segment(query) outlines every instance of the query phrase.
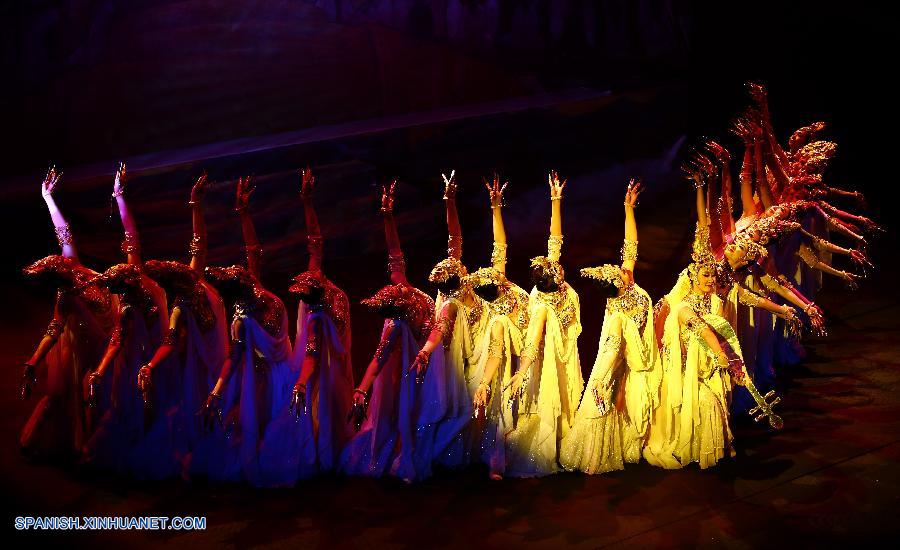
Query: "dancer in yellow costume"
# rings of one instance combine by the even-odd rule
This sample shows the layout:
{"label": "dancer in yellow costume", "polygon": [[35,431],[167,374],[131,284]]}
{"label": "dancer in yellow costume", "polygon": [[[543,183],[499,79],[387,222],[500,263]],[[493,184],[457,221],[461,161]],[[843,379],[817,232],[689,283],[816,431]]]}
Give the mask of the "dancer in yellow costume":
{"label": "dancer in yellow costume", "polygon": [[661,372],[658,363],[658,350],[653,328],[652,302],[646,291],[636,284],[633,272],[637,258],[637,230],[634,213],[642,184],[631,179],[625,197],[625,234],[621,266],[607,264],[581,270],[582,276],[593,280],[606,297],[606,308],[597,357],[575,418],[575,422],[563,441],[560,451],[560,463],[565,469],[594,474],[623,469],[626,462],[638,463],[646,440],[653,411],[657,404]]}
{"label": "dancer in yellow costume", "polygon": [[530,295],[529,314],[530,319],[525,339],[525,346],[521,354],[519,371],[510,380],[511,395],[519,395],[516,428],[507,435],[507,476],[531,477],[550,474],[559,471],[558,461],[560,444],[574,420],[583,387],[583,382],[576,340],[581,332],[579,297],[564,279],[564,271],[559,261],[562,243],[561,203],[565,180],[561,182],[556,172],[551,172],[549,178],[552,209],[548,254],[531,259],[531,276],[535,286]]}
{"label": "dancer in yellow costume", "polygon": [[746,372],[736,334],[730,324],[721,316],[723,302],[716,294],[715,258],[710,249],[708,218],[703,199],[703,180],[696,177],[698,217],[691,264],[681,273],[675,286],[665,298],[670,307],[664,326],[661,356],[663,371],[659,405],[654,416],[644,456],[651,464],[670,469],[682,467],[696,461],[702,469],[714,466],[721,458],[734,455],[732,434],[729,424],[729,404],[733,382],[746,386],[758,405],[749,412],[767,418],[773,427],[781,428],[781,419],[771,411],[778,399],[766,402],[771,395],[760,396]]}

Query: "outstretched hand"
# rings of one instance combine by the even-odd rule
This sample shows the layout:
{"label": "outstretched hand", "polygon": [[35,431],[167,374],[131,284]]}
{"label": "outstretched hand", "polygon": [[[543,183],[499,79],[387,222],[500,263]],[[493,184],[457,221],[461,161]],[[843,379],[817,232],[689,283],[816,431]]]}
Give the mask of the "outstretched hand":
{"label": "outstretched hand", "polygon": [[456,193],[457,189],[457,183],[455,179],[455,170],[452,170],[449,177],[443,173],[441,174],[444,184],[445,188],[443,198],[446,200],[455,200]]}
{"label": "outstretched hand", "polygon": [[501,184],[499,175],[495,172],[490,183],[485,178],[484,182],[485,186],[489,193],[491,208],[503,206],[503,194],[508,185],[508,181]]}
{"label": "outstretched hand", "polygon": [[638,179],[631,178],[628,185],[625,196],[624,205],[629,208],[635,208],[638,204],[639,195],[643,191],[642,184]]}
{"label": "outstretched hand", "polygon": [[551,170],[548,175],[548,182],[550,189],[551,200],[558,200],[562,198],[562,193],[567,183],[567,179],[560,180],[558,173],[554,170]]}
{"label": "outstretched hand", "polygon": [[41,185],[41,192],[43,197],[48,197],[52,195],[62,175],[62,172],[57,172],[55,165],[50,167]]}
{"label": "outstretched hand", "polygon": [[747,82],[746,85],[749,93],[754,102],[758,104],[763,109],[767,104],[767,89],[763,84],[756,82]]}
{"label": "outstretched hand", "polygon": [[394,179],[388,183],[382,185],[381,208],[381,212],[386,213],[392,213],[394,205],[394,192],[398,181]]}
{"label": "outstretched hand", "polygon": [[248,209],[249,201],[251,195],[257,186],[250,175],[245,177],[240,177],[238,181],[236,199],[236,205],[235,209],[238,211],[242,211]]}
{"label": "outstretched hand", "polygon": [[728,150],[716,141],[710,139],[706,141],[704,145],[707,151],[709,151],[718,161],[724,165],[726,165],[731,161],[731,156]]}
{"label": "outstretched hand", "polygon": [[312,196],[315,184],[315,177],[312,172],[310,166],[300,171],[301,179],[301,190],[300,194],[303,199],[310,199]]}
{"label": "outstretched hand", "polygon": [[190,202],[194,204],[198,203],[205,193],[209,185],[208,175],[206,171],[204,171],[197,179],[191,190]]}
{"label": "outstretched hand", "polygon": [[114,178],[114,184],[112,196],[116,197],[120,197],[123,195],[126,181],[126,166],[125,162],[120,162],[117,167],[117,169]]}

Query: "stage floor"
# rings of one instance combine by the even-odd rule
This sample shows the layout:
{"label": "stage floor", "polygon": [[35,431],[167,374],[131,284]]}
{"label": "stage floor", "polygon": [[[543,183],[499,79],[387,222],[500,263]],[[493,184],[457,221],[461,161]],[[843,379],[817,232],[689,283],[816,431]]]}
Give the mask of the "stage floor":
{"label": "stage floor", "polygon": [[[896,513],[900,492],[900,315],[900,306],[894,295],[887,302],[875,296],[890,280],[881,275],[855,294],[826,292],[821,300],[831,313],[829,337],[807,340],[809,356],[803,366],[782,376],[784,430],[777,434],[746,422],[736,426],[737,457],[707,472],[694,467],[679,471],[663,471],[643,464],[609,475],[562,474],[541,479],[489,481],[481,470],[442,475],[413,487],[394,480],[320,478],[289,491],[257,491],[239,487],[191,486],[177,482],[143,485],[44,466],[30,465],[17,454],[15,438],[29,407],[13,399],[18,368],[5,356],[2,372],[2,463],[7,529],[18,515],[167,515],[199,515],[208,518],[206,531],[79,533],[67,540],[117,542],[136,546],[169,545],[365,547],[508,546],[516,545],[597,547],[602,546],[773,546],[848,543],[900,533]],[[33,335],[7,330],[3,335],[5,349],[19,349]],[[22,542],[46,538],[37,533],[17,533]]]}

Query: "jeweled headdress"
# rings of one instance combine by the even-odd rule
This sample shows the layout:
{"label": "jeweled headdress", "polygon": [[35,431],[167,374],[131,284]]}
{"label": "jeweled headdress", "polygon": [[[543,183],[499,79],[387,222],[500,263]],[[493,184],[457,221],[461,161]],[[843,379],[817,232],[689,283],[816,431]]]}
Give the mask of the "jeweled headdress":
{"label": "jeweled headdress", "polygon": [[126,288],[134,290],[141,288],[141,271],[138,265],[125,263],[121,263],[112,266],[106,270],[103,274],[98,275],[93,281],[101,287],[109,288],[115,291],[120,291]]}
{"label": "jeweled headdress", "polygon": [[256,281],[248,269],[240,265],[234,265],[226,267],[206,267],[205,272],[208,279],[215,284],[225,282],[231,282],[236,283],[244,288],[252,288],[256,285]]}
{"label": "jeweled headdress", "polygon": [[500,287],[505,283],[506,279],[504,275],[500,271],[493,267],[483,267],[472,273],[465,276],[462,280],[465,285],[475,288],[492,284]]}
{"label": "jeweled headdress", "polygon": [[703,225],[697,222],[695,232],[695,238],[692,247],[692,255],[691,253],[692,262],[688,267],[688,271],[689,277],[693,279],[700,270],[705,267],[712,267],[716,264],[716,259],[711,247],[710,240],[709,226]]}
{"label": "jeweled headdress", "polygon": [[78,295],[87,301],[96,312],[110,305],[110,296],[107,291],[94,284],[97,273],[81,265],[74,259],[60,255],[51,255],[37,261],[23,269],[23,274],[29,277],[38,278],[49,278],[59,285],[59,290]]}
{"label": "jeweled headdress", "polygon": [[430,273],[428,277],[429,282],[434,283],[441,283],[445,282],[455,275],[461,279],[466,275],[466,270],[462,263],[457,259],[453,257],[448,257],[436,264]]}
{"label": "jeweled headdress", "polygon": [[564,279],[564,270],[559,261],[549,259],[547,256],[536,256],[529,261],[532,268],[538,267],[545,273],[549,274],[555,284],[559,285],[563,283]]}
{"label": "jeweled headdress", "polygon": [[427,295],[411,286],[402,284],[393,284],[382,287],[372,297],[362,300],[361,304],[375,311],[385,307],[392,306],[397,309],[402,319],[420,336],[430,331],[431,323],[433,319],[435,305],[433,300]]}
{"label": "jeweled headdress", "polygon": [[599,266],[580,269],[581,276],[587,278],[601,281],[605,281],[613,285],[618,289],[622,289],[625,285],[621,275],[621,271],[618,267],[611,264],[604,264]]}
{"label": "jeweled headdress", "polygon": [[823,140],[818,140],[807,144],[800,148],[793,156],[791,160],[795,167],[807,173],[820,173],[824,171],[828,163],[835,154],[838,146],[835,142]]}
{"label": "jeweled headdress", "polygon": [[195,270],[189,265],[181,262],[168,260],[149,260],[143,263],[144,273],[159,283],[165,288],[179,292],[189,293],[194,290],[199,281],[199,276]]}
{"label": "jeweled headdress", "polygon": [[298,275],[293,278],[294,283],[289,288],[289,292],[300,294],[309,294],[312,289],[323,289],[327,286],[328,282],[321,271],[315,271],[307,270]]}
{"label": "jeweled headdress", "polygon": [[203,332],[205,332],[214,326],[216,319],[212,308],[198,274],[191,266],[178,261],[160,260],[149,260],[144,263],[143,269],[145,274],[153,279],[168,291],[173,291],[177,296],[176,300],[188,305],[197,318],[197,322]]}

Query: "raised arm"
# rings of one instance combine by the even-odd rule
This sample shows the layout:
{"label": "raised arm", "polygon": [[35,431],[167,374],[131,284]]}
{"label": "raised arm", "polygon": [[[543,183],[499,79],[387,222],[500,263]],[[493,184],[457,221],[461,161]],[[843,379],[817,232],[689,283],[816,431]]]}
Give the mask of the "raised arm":
{"label": "raised arm", "polygon": [[409,285],[406,275],[406,264],[400,243],[399,235],[396,227],[396,223],[393,214],[394,196],[394,192],[396,185],[396,180],[392,180],[389,184],[384,185],[382,189],[381,211],[383,215],[385,236],[389,255],[388,266],[392,283]]}
{"label": "raised arm", "polygon": [[301,197],[304,207],[304,213],[307,232],[307,247],[309,255],[308,266],[308,271],[320,272],[322,268],[323,246],[323,240],[314,206],[313,196],[313,192],[315,184],[315,178],[308,166],[306,169],[301,170]]}
{"label": "raised arm", "polygon": [[[551,213],[550,232],[551,238],[557,238],[562,239],[562,228],[561,205],[563,194],[563,190],[567,182],[567,179],[560,181],[557,171],[551,171],[548,177],[548,181],[550,189],[551,207]],[[549,259],[558,261],[558,257]],[[552,253],[548,253],[548,258],[551,254]]]}
{"label": "raised arm", "polygon": [[501,187],[499,175],[495,173],[490,183],[484,182],[489,194],[492,215],[493,247],[491,258],[492,266],[501,273],[505,274],[505,270],[507,259],[507,242],[502,214],[503,198],[503,194],[509,182],[504,182]]}
{"label": "raised arm", "polygon": [[629,182],[624,201],[625,219],[624,242],[622,248],[622,269],[633,272],[636,264],[638,245],[638,236],[634,210],[638,202],[639,196],[642,191],[642,185],[640,181],[632,178]]}
{"label": "raised arm", "polygon": [[751,96],[756,103],[759,113],[759,117],[763,132],[769,146],[778,159],[780,163],[785,164],[788,162],[787,156],[783,149],[776,139],[771,121],[771,116],[768,101],[766,88],[762,85],[757,83],[748,83],[747,85]]}
{"label": "raised arm", "polygon": [[764,209],[768,209],[775,204],[772,192],[767,175],[764,163],[763,141],[758,139],[754,144],[755,169],[756,179],[756,187]]}
{"label": "raised arm", "polygon": [[733,122],[732,132],[744,141],[744,152],[739,180],[740,184],[740,193],[742,205],[742,217],[751,217],[757,215],[757,207],[753,197],[754,193],[753,183],[754,158],[753,160],[754,140],[753,129],[749,123],[742,119],[738,119]]}
{"label": "raised arm", "polygon": [[448,256],[458,260],[462,259],[462,236],[460,224],[455,201],[457,186],[455,179],[455,170],[453,170],[449,177],[443,174],[442,177],[445,187],[443,198],[445,202],[446,212],[446,217],[448,228]]}
{"label": "raised arm", "polygon": [[22,379],[19,390],[20,396],[23,400],[29,398],[36,383],[36,367],[44,360],[46,356],[58,341],[61,334],[65,327],[65,319],[60,312],[59,307],[59,302],[58,298],[54,308],[53,317],[48,325],[43,337],[39,343],[32,356],[24,363]]}
{"label": "raised arm", "polygon": [[63,215],[57,206],[52,195],[55,190],[62,175],[62,172],[57,172],[55,166],[49,169],[42,183],[41,188],[41,192],[47,206],[63,256],[71,258],[78,261],[78,256],[71,230]]}
{"label": "raised arm", "polygon": [[713,186],[708,187],[707,202],[715,205],[716,216],[714,222],[721,226],[716,230],[724,234],[732,234],[735,230],[735,221],[733,216],[731,160],[730,152],[720,144],[712,140],[707,140],[706,145],[707,149],[719,163],[719,171],[721,182],[718,198],[711,196]]}
{"label": "raised arm", "polygon": [[122,243],[122,250],[127,256],[127,263],[140,266],[141,262],[140,246],[137,225],[128,208],[124,195],[126,179],[126,166],[124,162],[120,162],[118,166],[114,179],[114,186],[112,194],[116,201],[124,231],[124,237]]}
{"label": "raised arm", "polygon": [[204,194],[208,187],[208,177],[205,171],[198,178],[192,188],[189,204],[191,206],[193,233],[190,245],[190,253],[192,257],[190,265],[202,278],[206,266],[207,248],[207,234],[205,222],[202,209],[202,199]]}
{"label": "raised arm", "polygon": [[258,281],[260,277],[261,247],[257,236],[252,218],[249,212],[249,199],[256,187],[252,180],[252,176],[243,177],[238,180],[236,203],[235,209],[238,213],[240,217],[242,231],[245,247],[248,269],[253,277]]}

